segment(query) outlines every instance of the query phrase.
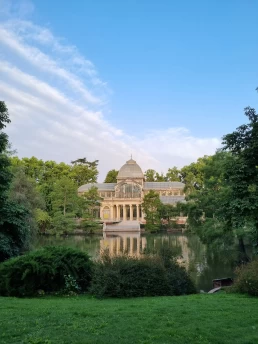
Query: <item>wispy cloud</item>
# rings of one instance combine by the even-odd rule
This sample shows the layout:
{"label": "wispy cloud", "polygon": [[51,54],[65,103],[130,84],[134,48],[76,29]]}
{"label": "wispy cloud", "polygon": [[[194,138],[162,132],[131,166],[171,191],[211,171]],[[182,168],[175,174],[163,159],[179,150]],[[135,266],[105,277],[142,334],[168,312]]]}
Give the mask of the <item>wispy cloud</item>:
{"label": "wispy cloud", "polygon": [[[64,39],[58,38],[47,28],[41,27],[27,20],[22,19],[21,8],[18,16],[11,15],[13,8],[7,6],[8,2],[0,0],[0,6],[8,15],[9,19],[0,24],[0,99],[6,101],[11,115],[12,122],[8,130],[11,140],[21,156],[30,156],[34,155],[40,158],[68,162],[77,158],[86,156],[89,160],[100,159],[100,181],[109,169],[118,168],[128,159],[131,153],[144,170],[152,168],[162,171],[175,165],[181,166],[195,160],[205,154],[212,154],[219,145],[219,139],[193,137],[185,128],[168,128],[164,130],[154,131],[143,132],[141,137],[136,137],[117,128],[110,124],[105,115],[108,108],[108,100],[110,92],[108,86],[100,77],[94,64],[79,53],[76,47],[66,44]],[[23,12],[29,12],[34,8],[29,1],[23,1]],[[4,2],[6,6],[1,7]]]}

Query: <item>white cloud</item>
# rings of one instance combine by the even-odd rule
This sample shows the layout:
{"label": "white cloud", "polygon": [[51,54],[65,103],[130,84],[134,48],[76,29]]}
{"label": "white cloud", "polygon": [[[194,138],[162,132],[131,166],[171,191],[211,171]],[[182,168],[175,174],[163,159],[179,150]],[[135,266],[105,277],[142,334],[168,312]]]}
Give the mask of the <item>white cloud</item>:
{"label": "white cloud", "polygon": [[55,37],[49,29],[40,27],[29,21],[17,19],[1,23],[0,32],[0,99],[6,101],[11,116],[12,122],[8,129],[10,139],[18,150],[20,156],[36,156],[43,159],[69,162],[80,157],[85,157],[89,160],[99,159],[100,181],[104,179],[106,173],[109,169],[118,168],[133,154],[133,158],[142,166],[143,170],[150,168],[165,172],[169,167],[187,164],[206,154],[212,154],[221,142],[215,138],[194,138],[185,128],[170,128],[142,133],[142,137],[136,137],[113,126],[106,120],[107,102],[109,91],[108,86],[100,78],[93,63],[82,56],[75,47],[63,43],[61,39]]}

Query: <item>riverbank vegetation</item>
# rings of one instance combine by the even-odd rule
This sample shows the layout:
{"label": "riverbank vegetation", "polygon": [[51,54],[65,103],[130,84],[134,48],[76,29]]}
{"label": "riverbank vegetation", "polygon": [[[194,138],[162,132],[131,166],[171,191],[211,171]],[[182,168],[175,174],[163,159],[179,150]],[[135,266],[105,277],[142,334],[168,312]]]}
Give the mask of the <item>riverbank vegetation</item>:
{"label": "riverbank vegetation", "polygon": [[87,254],[75,249],[63,247],[46,247],[46,248],[28,253],[21,256],[10,259],[0,265],[0,295],[5,296],[16,296],[20,297],[29,296],[37,296],[41,293],[67,293],[72,292],[77,294],[82,292],[86,292],[89,288],[93,272],[93,262]]}
{"label": "riverbank vegetation", "polygon": [[8,260],[0,265],[0,295],[5,296],[16,296],[20,297],[29,296],[37,296],[41,293],[46,294],[56,293],[65,294],[70,292],[78,294],[90,291],[91,294],[98,297],[114,297],[118,298],[125,297],[179,295],[195,293],[196,289],[186,270],[177,263],[175,258],[169,248],[161,248],[158,252],[152,253],[142,252],[141,256],[130,256],[126,253],[118,256],[110,256],[109,252],[103,252],[97,260],[93,260],[84,252],[74,249],[62,247],[46,247],[46,248],[31,252]]}
{"label": "riverbank vegetation", "polygon": [[86,296],[62,298],[58,297],[45,297],[33,299],[0,298],[0,329],[0,343],[5,344],[21,343],[40,344],[71,344],[75,343],[108,344],[118,343],[125,344],[151,344],[166,343],[183,344],[187,343],[196,344],[216,344],[220,342],[227,344],[240,344],[245,343],[254,344],[258,343],[258,330],[257,326],[258,318],[258,298],[251,298],[243,295],[227,294],[201,294],[181,297],[159,297],[120,299],[110,299],[98,300]]}

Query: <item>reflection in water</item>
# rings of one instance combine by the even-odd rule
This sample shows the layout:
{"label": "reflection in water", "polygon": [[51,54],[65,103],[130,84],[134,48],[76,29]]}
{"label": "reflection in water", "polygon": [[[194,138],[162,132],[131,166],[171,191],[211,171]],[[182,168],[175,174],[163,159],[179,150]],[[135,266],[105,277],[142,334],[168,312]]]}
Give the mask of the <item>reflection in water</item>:
{"label": "reflection in water", "polygon": [[146,249],[149,251],[157,250],[163,246],[166,246],[171,248],[175,257],[177,257],[179,263],[186,267],[197,286],[197,289],[207,291],[212,288],[212,280],[216,278],[233,277],[233,273],[238,253],[236,247],[229,249],[224,248],[219,250],[202,244],[196,235],[188,235],[175,233],[155,234],[125,233],[107,233],[102,235],[57,237],[49,236],[41,236],[35,246],[36,247],[51,245],[59,245],[77,248],[88,252],[93,258],[97,258],[101,249],[108,250],[112,256],[125,252],[131,255],[140,255]]}
{"label": "reflection in water", "polygon": [[132,256],[135,255],[139,256],[144,250],[146,247],[147,242],[146,237],[142,236],[141,236],[139,232],[135,233],[120,233],[117,235],[108,234],[104,233],[103,238],[100,242],[100,249],[103,250],[108,250],[111,256],[112,255],[118,255],[122,253],[127,253]]}

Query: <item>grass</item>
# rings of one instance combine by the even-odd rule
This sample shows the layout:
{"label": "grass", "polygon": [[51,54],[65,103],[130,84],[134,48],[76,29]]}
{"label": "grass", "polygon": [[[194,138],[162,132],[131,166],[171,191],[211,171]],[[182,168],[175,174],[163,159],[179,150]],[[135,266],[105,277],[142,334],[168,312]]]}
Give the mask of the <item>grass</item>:
{"label": "grass", "polygon": [[10,343],[51,344],[80,344],[117,344],[160,344],[185,344],[231,343],[258,344],[258,298],[252,298],[240,295],[222,293],[210,295],[205,294],[176,297],[159,297],[124,299],[112,299],[98,300],[87,297],[47,297],[30,299],[0,298],[0,344]]}

